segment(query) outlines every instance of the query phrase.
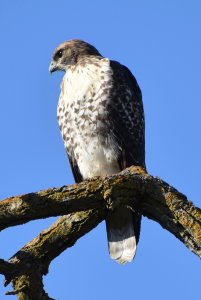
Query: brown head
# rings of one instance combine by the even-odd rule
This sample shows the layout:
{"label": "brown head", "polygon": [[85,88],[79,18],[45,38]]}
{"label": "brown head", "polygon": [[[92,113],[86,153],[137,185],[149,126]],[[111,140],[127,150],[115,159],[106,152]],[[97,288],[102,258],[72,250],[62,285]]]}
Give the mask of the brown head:
{"label": "brown head", "polygon": [[53,53],[52,58],[52,60],[49,67],[49,70],[51,73],[58,70],[65,71],[67,71],[68,67],[72,65],[75,65],[82,57],[91,55],[100,56],[102,56],[101,55],[96,48],[89,44],[81,40],[75,40],[77,39],[73,40],[70,40],[63,43],[58,46]]}

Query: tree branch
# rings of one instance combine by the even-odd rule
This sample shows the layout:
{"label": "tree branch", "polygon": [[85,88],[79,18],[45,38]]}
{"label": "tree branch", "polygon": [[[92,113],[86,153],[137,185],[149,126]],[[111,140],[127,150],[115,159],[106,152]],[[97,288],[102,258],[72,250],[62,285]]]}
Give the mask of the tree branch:
{"label": "tree branch", "polygon": [[80,183],[79,185],[65,186],[58,188],[51,188],[34,193],[25,194],[8,198],[4,200],[0,201],[0,231],[9,227],[17,225],[26,223],[32,220],[62,215],[70,213],[80,211],[84,211],[93,208],[101,208],[104,204],[102,200],[103,199],[101,192],[103,189],[103,185],[100,178],[97,178],[93,180]]}
{"label": "tree branch", "polygon": [[[17,266],[19,273],[12,282],[15,291],[21,290],[18,296],[20,300],[30,299],[33,300],[51,300],[45,292],[43,288],[42,276],[47,273],[50,262],[57,256],[66,249],[74,245],[75,242],[82,236],[92,229],[103,220],[104,214],[97,211],[92,210],[85,212],[80,212],[70,215],[61,217],[47,230],[42,231],[39,236],[34,239],[26,245],[12,257],[9,261]],[[24,289],[19,290],[23,285]]]}
{"label": "tree branch", "polygon": [[116,175],[110,176],[104,179],[96,178],[73,186],[50,189],[35,193],[9,198],[0,203],[0,228],[3,229],[7,227],[27,222],[34,219],[42,218],[51,216],[69,214],[58,219],[49,229],[44,231],[36,238],[25,246],[11,258],[9,262],[0,261],[0,273],[4,274],[8,282],[12,279],[14,290],[20,300],[29,299],[50,299],[43,289],[42,276],[47,273],[50,262],[63,251],[67,248],[72,246],[78,239],[92,229],[105,218],[113,210],[120,205],[128,205],[133,209],[153,220],[158,222],[162,227],[168,230],[178,238],[191,250],[201,258],[201,210],[188,201],[186,197],[175,189],[160,179],[153,177],[145,172],[141,167],[131,167]]}

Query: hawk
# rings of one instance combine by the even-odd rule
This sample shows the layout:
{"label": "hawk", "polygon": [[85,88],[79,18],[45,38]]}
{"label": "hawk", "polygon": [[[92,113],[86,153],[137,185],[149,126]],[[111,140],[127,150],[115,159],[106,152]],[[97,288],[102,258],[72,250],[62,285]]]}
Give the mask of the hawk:
{"label": "hawk", "polygon": [[[136,80],[128,68],[117,62],[102,56],[95,47],[84,41],[75,39],[67,41],[59,45],[53,53],[49,69],[51,73],[55,71],[60,70],[65,72],[61,85],[61,90],[57,110],[58,121],[65,147],[76,183],[96,176],[105,176],[120,172],[122,170],[132,165],[139,165],[145,168],[145,148],[144,125],[144,116],[141,92]],[[106,224],[109,251],[112,258],[121,264],[129,262],[134,258],[139,237],[140,231],[141,215],[127,207],[122,206],[109,213]]]}

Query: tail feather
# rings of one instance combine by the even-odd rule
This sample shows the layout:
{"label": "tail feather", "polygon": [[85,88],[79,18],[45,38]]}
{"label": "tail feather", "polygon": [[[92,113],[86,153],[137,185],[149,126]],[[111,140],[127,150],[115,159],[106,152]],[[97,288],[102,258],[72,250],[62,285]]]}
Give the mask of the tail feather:
{"label": "tail feather", "polygon": [[124,264],[127,262],[131,262],[135,256],[137,243],[139,238],[140,223],[140,219],[138,215],[134,218],[135,214],[128,208],[124,207],[121,207],[116,209],[113,213],[111,213],[106,221],[107,234],[108,240],[108,245],[111,258],[115,260],[120,264]]}

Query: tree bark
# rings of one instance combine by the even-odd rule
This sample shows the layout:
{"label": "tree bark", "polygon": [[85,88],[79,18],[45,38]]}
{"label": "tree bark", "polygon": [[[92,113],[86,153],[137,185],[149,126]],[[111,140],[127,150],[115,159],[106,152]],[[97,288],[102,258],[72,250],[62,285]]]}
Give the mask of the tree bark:
{"label": "tree bark", "polygon": [[49,189],[34,193],[12,197],[4,200],[0,202],[0,229],[2,230],[8,227],[25,223],[32,220],[53,216],[66,215],[61,217],[48,229],[41,232],[40,235],[26,245],[11,258],[8,262],[0,259],[0,273],[6,277],[5,285],[12,281],[14,291],[6,294],[16,294],[19,300],[36,299],[52,300],[45,292],[43,287],[42,276],[47,274],[49,265],[53,259],[69,247],[73,246],[76,241],[82,236],[91,230],[103,220],[118,206],[126,205],[143,215],[157,222],[174,235],[199,257],[201,257],[201,210],[197,208],[182,194],[165,182],[146,173],[144,169],[140,167],[131,167],[119,173],[105,178],[97,177],[79,184],[66,187],[55,188]]}

